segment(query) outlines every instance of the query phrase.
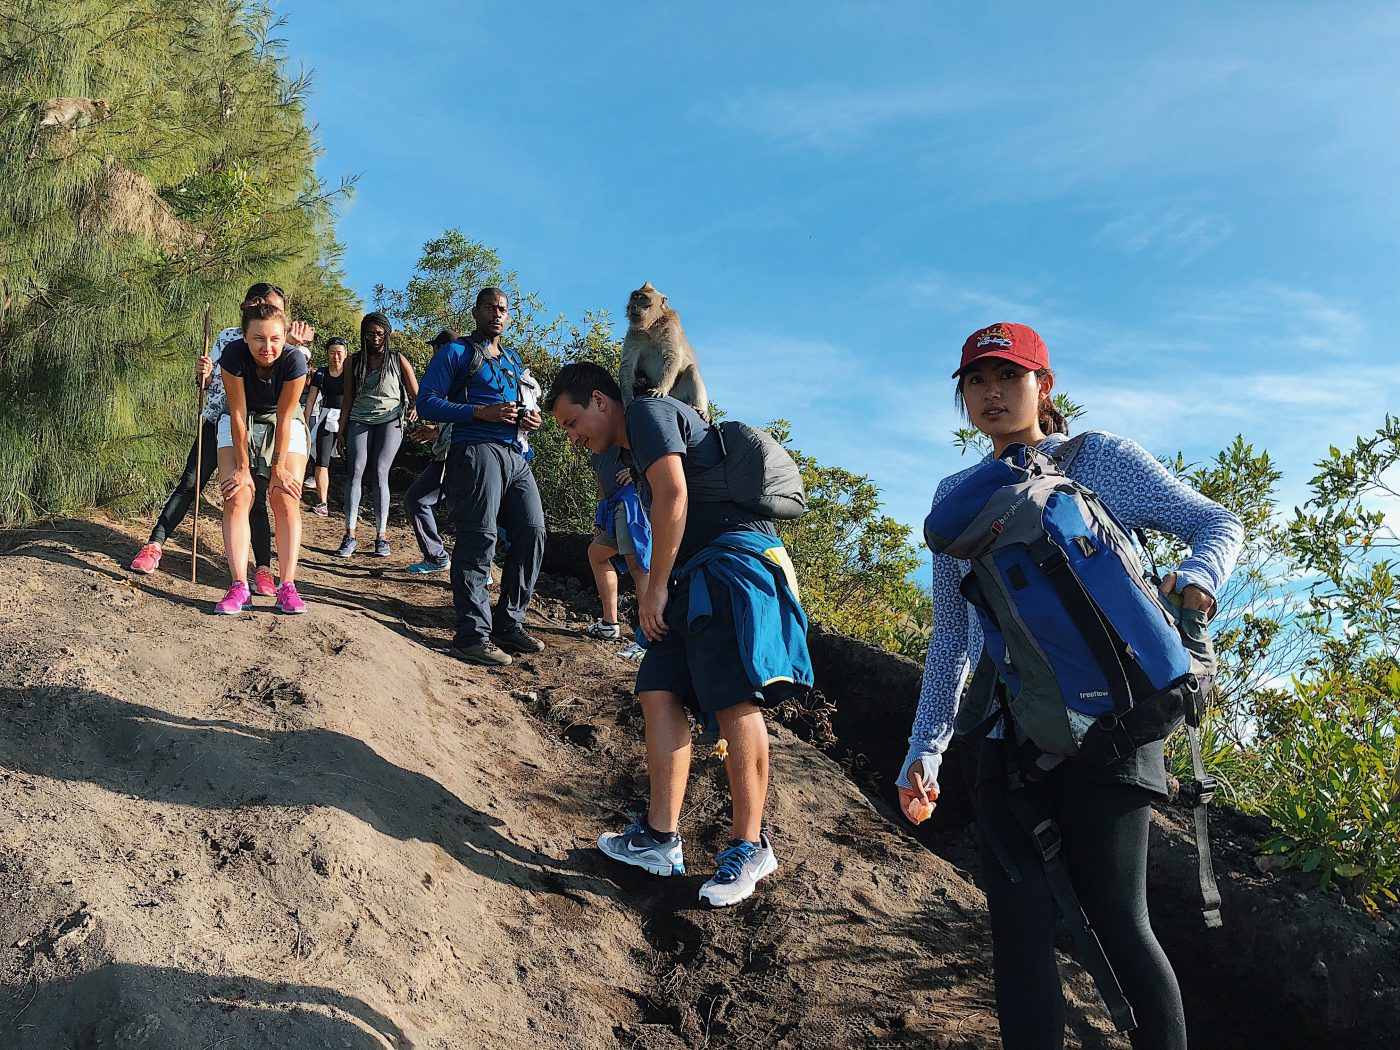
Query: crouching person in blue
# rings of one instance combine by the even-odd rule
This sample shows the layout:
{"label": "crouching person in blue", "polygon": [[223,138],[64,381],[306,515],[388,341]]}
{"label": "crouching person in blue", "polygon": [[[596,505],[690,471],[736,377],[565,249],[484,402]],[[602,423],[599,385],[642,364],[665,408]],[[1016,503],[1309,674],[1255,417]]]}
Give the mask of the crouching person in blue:
{"label": "crouching person in blue", "polygon": [[640,603],[641,628],[651,641],[639,668],[636,686],[644,712],[650,797],[647,814],[620,832],[601,835],[598,846],[611,858],[663,876],[685,873],[679,822],[691,758],[691,732],[686,708],[716,717],[729,748],[726,766],[733,805],[731,843],[717,855],[717,871],[700,889],[700,898],[717,907],[743,901],[778,866],[763,818],[768,786],[768,734],[761,705],[812,686],[812,671],[806,644],[806,618],[798,602],[791,564],[771,522],[732,502],[690,500],[690,478],[723,460],[721,439],[692,408],[672,398],[638,398],[624,410],[617,381],[599,365],[583,362],[564,367],[543,403],[574,444],[600,454],[617,445],[628,452],[652,520],[650,585]]}
{"label": "crouching person in blue", "polygon": [[[451,560],[451,583],[457,622],[451,652],[466,662],[488,666],[510,665],[513,655],[541,652],[543,645],[524,631],[523,620],[541,567],[545,538],[545,523],[539,493],[527,459],[525,435],[541,426],[540,412],[522,407],[522,359],[500,340],[510,321],[508,298],[499,288],[485,288],[479,293],[472,313],[477,327],[472,334],[439,347],[420,384],[417,406],[421,418],[452,424],[452,441],[444,473],[447,509],[456,525],[456,538]],[[488,599],[492,563],[500,524],[508,543],[498,600],[493,613]]]}

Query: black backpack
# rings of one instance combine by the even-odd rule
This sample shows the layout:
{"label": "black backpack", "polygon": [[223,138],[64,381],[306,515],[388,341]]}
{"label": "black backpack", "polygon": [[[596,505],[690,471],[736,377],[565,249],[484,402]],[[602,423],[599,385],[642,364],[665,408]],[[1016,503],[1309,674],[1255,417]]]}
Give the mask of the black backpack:
{"label": "black backpack", "polygon": [[[773,521],[795,520],[808,510],[800,469],[791,455],[767,432],[733,419],[709,424],[709,432],[716,436],[723,456],[718,464],[704,468],[693,468],[687,456],[683,461],[689,501],[699,503],[732,502],[758,517]],[[633,469],[634,479],[648,506],[651,500],[650,488],[641,472]]]}

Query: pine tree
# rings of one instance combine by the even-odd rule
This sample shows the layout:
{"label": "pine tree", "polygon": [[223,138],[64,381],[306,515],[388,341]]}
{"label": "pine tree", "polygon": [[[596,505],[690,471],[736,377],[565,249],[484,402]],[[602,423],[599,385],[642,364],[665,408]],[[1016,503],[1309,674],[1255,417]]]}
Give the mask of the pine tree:
{"label": "pine tree", "polygon": [[274,13],[232,0],[0,0],[0,526],[99,504],[135,510],[163,497],[192,437],[197,400],[192,377],[204,302],[213,303],[216,328],[236,322],[236,305],[251,282],[270,279],[289,289],[294,316],[347,329],[359,310],[341,275],[332,204],[351,189],[347,182],[330,191],[315,176],[316,147],[304,111],[310,75],[288,73]]}

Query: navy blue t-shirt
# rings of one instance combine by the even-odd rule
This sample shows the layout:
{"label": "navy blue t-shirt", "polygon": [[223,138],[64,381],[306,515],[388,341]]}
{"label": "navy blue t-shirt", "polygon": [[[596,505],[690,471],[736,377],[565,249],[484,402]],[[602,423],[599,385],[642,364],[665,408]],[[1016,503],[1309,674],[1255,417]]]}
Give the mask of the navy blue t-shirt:
{"label": "navy blue t-shirt", "polygon": [[290,345],[285,345],[280,357],[273,364],[270,376],[265,379],[259,376],[256,365],[246,341],[241,338],[225,348],[218,363],[222,372],[243,379],[247,409],[250,414],[270,412],[277,409],[281,391],[285,384],[307,375],[307,358],[302,351]]}
{"label": "navy blue t-shirt", "polygon": [[[625,416],[634,476],[645,477],[646,470],[662,456],[674,453],[683,456],[683,467],[687,478],[722,461],[723,453],[719,438],[692,407],[671,397],[643,397],[632,401]],[[771,522],[732,502],[692,502],[688,503],[685,526],[677,558],[677,568],[719,535],[734,530],[753,530],[776,536],[776,529]],[[649,511],[651,498],[649,488],[642,488]]]}
{"label": "navy blue t-shirt", "polygon": [[590,462],[599,482],[605,499],[611,499],[621,487],[616,480],[617,473],[627,465],[623,460],[623,449],[614,445],[602,454],[590,453]]}

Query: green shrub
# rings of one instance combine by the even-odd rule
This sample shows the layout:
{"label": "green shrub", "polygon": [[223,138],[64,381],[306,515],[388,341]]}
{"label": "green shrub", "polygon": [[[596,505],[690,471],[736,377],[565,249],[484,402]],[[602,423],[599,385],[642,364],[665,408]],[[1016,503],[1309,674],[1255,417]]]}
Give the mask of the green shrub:
{"label": "green shrub", "polygon": [[1258,747],[1262,775],[1269,786],[1259,806],[1279,831],[1265,846],[1266,852],[1280,855],[1305,872],[1317,872],[1323,886],[1339,880],[1372,909],[1383,899],[1394,902],[1400,881],[1400,721],[1396,701],[1400,699],[1400,672],[1393,671],[1378,685],[1330,678],[1295,683],[1294,698],[1280,713],[1287,726]]}

